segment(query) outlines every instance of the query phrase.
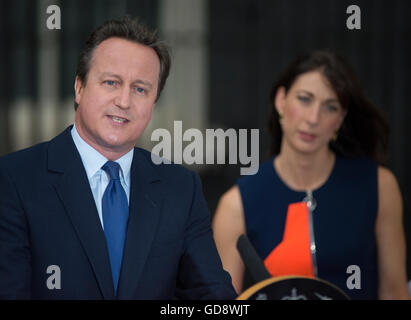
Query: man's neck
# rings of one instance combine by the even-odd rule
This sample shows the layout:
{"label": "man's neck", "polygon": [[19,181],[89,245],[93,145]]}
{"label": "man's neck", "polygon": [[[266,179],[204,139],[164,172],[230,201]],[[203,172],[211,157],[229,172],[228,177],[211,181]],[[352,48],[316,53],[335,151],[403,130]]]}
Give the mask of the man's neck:
{"label": "man's neck", "polygon": [[116,149],[112,147],[106,146],[108,147],[105,147],[92,139],[93,138],[89,138],[82,128],[82,127],[75,123],[75,128],[78,134],[85,143],[86,143],[93,148],[107,159],[111,161],[114,161],[120,158],[129,152],[133,147],[126,149],[127,148],[122,148]]}

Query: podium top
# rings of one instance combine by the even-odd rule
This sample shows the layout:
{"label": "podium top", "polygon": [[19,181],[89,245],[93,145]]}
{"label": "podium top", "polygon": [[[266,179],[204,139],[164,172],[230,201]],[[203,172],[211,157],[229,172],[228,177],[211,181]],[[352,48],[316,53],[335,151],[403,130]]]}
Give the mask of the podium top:
{"label": "podium top", "polygon": [[238,296],[236,300],[349,300],[349,296],[339,288],[331,283],[321,279],[290,275],[291,276],[285,276],[272,278],[261,281],[246,290]]}

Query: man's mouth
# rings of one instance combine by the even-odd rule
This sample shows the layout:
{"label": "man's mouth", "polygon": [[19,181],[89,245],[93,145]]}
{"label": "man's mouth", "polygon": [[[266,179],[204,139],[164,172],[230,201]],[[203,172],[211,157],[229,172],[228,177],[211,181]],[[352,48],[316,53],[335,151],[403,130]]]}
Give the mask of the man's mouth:
{"label": "man's mouth", "polygon": [[127,119],[115,116],[109,116],[114,122],[119,123],[124,123],[128,121]]}

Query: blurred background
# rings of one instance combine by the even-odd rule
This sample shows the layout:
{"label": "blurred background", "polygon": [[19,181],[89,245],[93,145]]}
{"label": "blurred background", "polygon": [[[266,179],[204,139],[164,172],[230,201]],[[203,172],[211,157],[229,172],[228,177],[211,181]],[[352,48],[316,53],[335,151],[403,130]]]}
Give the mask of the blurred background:
{"label": "blurred background", "polygon": [[[77,59],[81,49],[90,32],[107,19],[120,18],[126,14],[138,17],[149,26],[158,30],[161,36],[172,48],[172,70],[165,89],[154,111],[153,119],[138,143],[142,147],[151,150],[155,143],[149,138],[155,128],[166,128],[173,134],[174,120],[182,120],[183,129],[196,128],[205,133],[206,128],[260,129],[260,161],[267,160],[270,141],[266,128],[271,105],[268,98],[270,88],[280,72],[296,54],[315,49],[331,49],[346,57],[358,74],[366,94],[385,114],[391,126],[389,166],[398,179],[404,199],[404,218],[408,247],[408,257],[411,258],[411,166],[411,142],[406,138],[411,136],[409,99],[411,43],[411,2],[404,0],[384,0],[354,1],[361,10],[361,30],[347,30],[347,8],[353,1],[335,0],[64,0],[0,0],[0,156],[52,138],[74,122],[74,82]],[[237,181],[242,164],[190,166],[202,176],[204,192],[212,214],[221,195]],[[49,5],[58,5],[61,10],[61,30],[49,30],[46,26]],[[408,262],[408,275],[411,279],[411,264]]]}

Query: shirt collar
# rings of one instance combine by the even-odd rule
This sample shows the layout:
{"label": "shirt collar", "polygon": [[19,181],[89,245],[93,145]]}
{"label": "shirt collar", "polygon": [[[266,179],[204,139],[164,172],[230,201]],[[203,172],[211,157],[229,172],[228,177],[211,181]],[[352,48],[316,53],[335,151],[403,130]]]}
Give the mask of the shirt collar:
{"label": "shirt collar", "polygon": [[[71,133],[74,142],[79,152],[89,180],[95,175],[108,160],[108,159],[101,154],[95,149],[82,139],[77,130],[74,123]],[[133,159],[134,147],[130,151],[115,161],[120,165],[121,171],[124,181],[129,188],[130,185],[130,175],[132,159]]]}

